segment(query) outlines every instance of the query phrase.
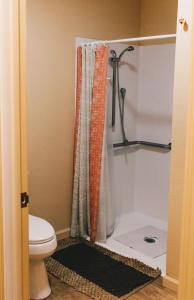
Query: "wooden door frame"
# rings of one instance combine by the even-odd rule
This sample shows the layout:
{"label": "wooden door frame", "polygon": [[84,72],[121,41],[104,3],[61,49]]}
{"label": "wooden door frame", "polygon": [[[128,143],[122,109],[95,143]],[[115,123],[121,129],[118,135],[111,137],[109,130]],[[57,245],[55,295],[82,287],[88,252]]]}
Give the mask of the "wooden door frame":
{"label": "wooden door frame", "polygon": [[[194,226],[194,12],[193,15],[190,26],[192,31],[191,55],[190,62],[190,70],[188,94],[187,122],[186,127],[185,161],[184,178],[183,200],[181,218],[182,218],[181,229],[181,239],[180,254],[179,275],[179,279],[178,300],[193,300],[194,290]],[[194,11],[194,1],[192,1],[192,11]]]}
{"label": "wooden door frame", "polygon": [[[179,217],[183,219],[180,229],[182,233],[181,244],[181,251],[180,258],[177,262],[178,265],[180,260],[180,276],[176,278],[173,278],[173,273],[171,277],[170,264],[167,263],[167,268],[170,267],[167,271],[167,275],[164,281],[168,287],[176,290],[179,284],[179,299],[181,300],[185,299],[189,300],[193,298],[187,298],[186,293],[194,294],[192,280],[190,282],[190,287],[188,291],[186,288],[187,283],[185,275],[192,272],[192,268],[189,268],[189,260],[194,261],[194,251],[188,253],[188,246],[191,241],[192,250],[194,250],[194,238],[192,240],[190,235],[192,229],[187,221],[188,221],[189,213],[191,214],[192,196],[194,199],[194,195],[193,195],[187,191],[191,191],[191,187],[193,172],[194,167],[191,162],[194,162],[194,158],[192,158],[192,153],[194,153],[194,124],[192,124],[193,119],[193,115],[191,115],[192,108],[194,109],[193,100],[192,96],[194,93],[191,89],[192,87],[192,78],[194,78],[194,62],[191,66],[191,72],[188,76],[190,83],[190,93],[188,99],[188,107],[184,106],[185,110],[180,111],[180,106],[175,104],[181,99],[178,96],[179,90],[175,94],[174,118],[175,124],[173,132],[173,137],[175,148],[180,135],[180,124],[184,124],[184,130],[182,129],[181,137],[185,142],[181,155],[177,154],[176,149],[171,152],[175,163],[172,167],[171,190],[171,198],[173,198],[174,193],[174,189],[176,189],[176,185],[180,180],[180,176],[178,177],[176,166],[176,161],[178,157],[186,160],[184,164],[183,163],[184,170],[182,170],[183,174],[181,178],[182,182],[182,188],[183,210]],[[26,25],[25,18],[25,8],[26,0],[20,0],[22,19],[20,30],[21,36],[21,55],[20,60],[24,62],[20,65],[21,71],[21,95],[23,112],[20,116],[25,118],[25,97],[26,91],[25,80],[25,34],[24,34]],[[188,32],[184,32],[184,28],[178,21],[179,18],[184,17],[184,10],[185,0],[179,0],[179,10],[177,19],[178,35],[182,35],[181,30],[185,35],[190,35],[190,40],[186,45],[191,46],[191,38],[194,46],[194,31],[191,22],[194,22],[193,18],[189,20],[185,19],[188,21],[189,25]],[[174,218],[173,211],[173,201],[171,201],[170,216],[169,214],[170,222],[171,227]],[[23,173],[26,173],[26,152],[24,158],[24,168]],[[170,230],[169,239],[173,240],[174,230]],[[187,0],[190,6],[194,7],[194,0]],[[168,253],[173,253],[171,250],[171,243],[168,243]],[[24,189],[27,190],[27,182],[25,182],[26,175],[24,177]],[[194,47],[190,49],[189,56],[194,52]],[[23,131],[23,137],[26,144],[26,133]],[[26,290],[22,299],[26,300]],[[180,100],[184,103],[184,97]],[[171,258],[169,254],[168,262]],[[25,123],[25,119],[21,121]],[[25,261],[23,265],[27,265]],[[190,215],[190,220],[193,220]],[[193,143],[190,143],[192,139]],[[187,244],[187,247],[183,246]],[[182,50],[184,49],[184,44]]]}
{"label": "wooden door frame", "polygon": [[[194,290],[194,267],[193,269],[194,263],[194,83],[190,81],[189,104],[188,114],[187,131],[186,156],[185,160],[184,183],[183,205],[182,210],[181,242],[180,266],[179,281],[179,300],[187,299],[188,300],[193,300]],[[194,52],[193,50],[192,65],[192,78],[194,78]]]}
{"label": "wooden door frame", "polygon": [[28,270],[29,259],[28,250],[28,213],[27,209],[21,209],[21,192],[27,191],[27,182],[25,138],[25,115],[26,117],[25,108],[25,47],[25,18],[26,14],[25,7],[25,0],[0,0],[0,4],[1,8],[0,13],[0,138],[0,163],[1,167],[0,171],[1,197],[0,202],[2,217],[0,221],[0,260],[0,293],[1,299],[5,300],[9,299],[16,300],[29,300],[29,295],[28,291],[29,287]]}
{"label": "wooden door frame", "polygon": [[[11,144],[6,145],[10,147],[10,153],[12,176],[10,179],[10,188],[14,191],[8,200],[4,192],[5,178],[5,165],[2,166],[2,196],[0,205],[2,204],[3,217],[0,221],[0,233],[4,233],[0,246],[0,251],[6,252],[7,237],[5,240],[7,222],[11,222],[12,225],[9,238],[12,239],[13,249],[10,249],[10,258],[12,263],[13,277],[11,283],[11,287],[13,295],[12,300],[29,300],[28,257],[28,208],[21,211],[20,202],[20,191],[27,191],[27,174],[26,141],[26,72],[25,70],[26,66],[25,60],[26,54],[25,45],[26,41],[25,37],[26,21],[26,0],[0,0],[6,3],[5,7],[9,20],[10,32],[8,32],[11,43],[7,40],[9,51],[8,67],[10,68],[10,77],[4,78],[4,83],[6,88],[11,90],[10,94],[4,93],[3,102],[8,101],[12,108],[11,112],[6,112],[4,106],[0,113],[5,122],[5,115],[7,117],[6,121],[11,123],[10,132]],[[192,187],[194,176],[194,91],[192,80],[194,77],[194,49],[193,18],[189,28],[192,32],[192,54],[189,78],[189,87],[188,106],[184,116],[187,121],[185,132],[186,139],[184,148],[185,158],[185,164],[182,183],[184,183],[183,190],[183,204],[181,216],[182,220],[181,227],[182,234],[181,239],[180,272],[177,282],[171,283],[176,285],[179,281],[179,300],[193,300],[194,288],[193,281],[194,277],[194,273],[191,262],[194,264],[194,237],[193,233],[194,223],[194,214],[192,210],[194,201],[194,193]],[[2,149],[3,152],[0,158],[2,162],[5,151],[5,146],[7,142],[5,139],[5,125],[1,122],[1,135]],[[0,274],[0,286],[5,288],[5,296],[8,288],[8,280],[6,276],[2,277],[3,271]],[[5,273],[9,271],[5,257],[2,262],[0,259],[0,271],[4,263]],[[174,132],[175,136],[179,137],[179,129],[174,128]],[[10,201],[11,206],[7,207],[7,200]],[[178,1],[183,4],[183,0]],[[194,0],[191,0],[193,5]]]}
{"label": "wooden door frame", "polygon": [[22,299],[22,290],[21,261],[22,257],[21,248],[21,243],[22,239],[21,232],[21,213],[20,192],[21,188],[20,175],[20,130],[19,121],[20,117],[19,74],[19,17],[19,4],[18,0],[1,0],[0,21],[1,25],[0,44],[0,70],[1,74],[0,83],[0,117],[1,121],[0,125],[1,147],[2,203],[2,207],[3,219],[1,223],[3,234],[3,238],[1,241],[1,248],[4,254],[3,259],[4,270],[0,277],[3,277],[4,299],[11,299],[15,300]]}
{"label": "wooden door frame", "polygon": [[[177,19],[177,31],[175,71],[174,93],[173,106],[173,125],[172,142],[171,165],[170,195],[169,204],[169,216],[168,239],[167,262],[166,276],[163,281],[164,285],[172,289],[177,291],[182,289],[185,278],[182,275],[182,258],[185,254],[183,256],[183,242],[187,241],[187,247],[190,242],[187,235],[189,230],[186,232],[184,223],[185,211],[189,212],[189,209],[191,210],[191,200],[189,201],[190,209],[188,206],[188,199],[193,195],[185,195],[186,190],[185,185],[188,181],[188,174],[187,165],[189,159],[191,165],[191,157],[188,156],[188,148],[190,148],[190,144],[194,137],[191,136],[192,120],[191,115],[190,117],[193,98],[192,100],[191,94],[194,66],[191,62],[194,51],[194,29],[193,25],[194,15],[194,0],[179,0]],[[180,300],[190,300],[185,296],[186,291],[184,288]],[[183,24],[179,21],[183,18],[187,23]],[[187,214],[186,219],[190,216]],[[187,206],[187,209],[183,207]],[[182,237],[180,237],[182,232]]]}
{"label": "wooden door frame", "polygon": [[2,163],[1,146],[1,134],[0,137],[0,300],[4,300],[4,246],[4,241],[3,224],[3,206],[2,199],[3,201],[2,186],[2,166],[1,161]]}
{"label": "wooden door frame", "polygon": [[[19,0],[19,28],[20,36],[19,34],[20,53],[19,51],[20,59],[20,139],[21,169],[21,193],[28,192],[28,177],[27,154],[27,86],[26,81],[27,83],[26,66],[26,39],[27,41],[26,32],[27,27],[26,20],[26,13],[27,15],[26,6],[27,5],[26,0]],[[22,299],[25,300],[29,299],[29,238],[28,217],[29,211],[28,206],[23,208],[21,213],[22,241],[22,287],[23,285],[22,294]]]}

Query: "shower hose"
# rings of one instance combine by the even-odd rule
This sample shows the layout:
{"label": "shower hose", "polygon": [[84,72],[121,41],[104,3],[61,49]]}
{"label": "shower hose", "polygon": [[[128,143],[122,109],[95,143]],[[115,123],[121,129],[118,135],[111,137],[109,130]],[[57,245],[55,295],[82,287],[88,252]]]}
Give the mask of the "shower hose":
{"label": "shower hose", "polygon": [[126,89],[124,88],[120,88],[120,84],[119,69],[119,63],[117,60],[116,64],[117,76],[117,82],[118,94],[119,110],[120,118],[121,128],[123,139],[123,143],[127,143],[128,141],[126,137],[124,125],[124,113],[125,103]]}

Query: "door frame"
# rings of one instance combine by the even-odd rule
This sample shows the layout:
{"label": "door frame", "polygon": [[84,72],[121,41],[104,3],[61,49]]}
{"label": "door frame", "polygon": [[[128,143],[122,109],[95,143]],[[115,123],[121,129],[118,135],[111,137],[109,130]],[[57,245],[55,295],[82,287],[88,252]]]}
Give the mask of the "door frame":
{"label": "door frame", "polygon": [[7,300],[11,299],[14,300],[29,300],[29,281],[28,277],[29,271],[28,238],[28,209],[21,209],[21,192],[27,192],[26,150],[25,129],[25,119],[26,115],[25,108],[25,55],[25,15],[26,17],[25,5],[26,1],[18,0],[0,0],[0,103],[0,178],[1,190],[0,188],[1,197],[0,202],[2,218],[0,218],[0,258],[0,299]]}
{"label": "door frame", "polygon": [[[1,105],[1,126],[0,130],[1,142],[1,154],[0,158],[2,165],[1,175],[2,173],[2,206],[3,218],[0,219],[0,233],[3,233],[0,247],[0,251],[6,253],[0,263],[0,271],[3,266],[5,271],[0,273],[0,285],[5,292],[5,297],[1,299],[7,299],[7,290],[10,289],[12,294],[11,300],[16,300],[20,299],[25,300],[29,300],[29,279],[28,275],[29,271],[28,234],[28,207],[21,210],[20,201],[20,192],[27,192],[27,185],[26,116],[26,52],[25,48],[26,40],[25,36],[26,24],[26,0],[0,0],[4,4],[0,8],[7,18],[3,17],[4,23],[4,38],[7,44],[9,51],[6,60],[7,64],[1,70],[5,71],[4,84],[5,85],[4,94],[0,94],[2,98],[3,104],[10,105],[10,111],[7,111],[5,105]],[[174,113],[177,117],[177,125],[182,117],[186,121],[184,130],[185,142],[183,147],[182,158],[184,162],[183,174],[181,178],[182,192],[182,208],[180,216],[182,220],[180,227],[181,231],[180,261],[179,278],[176,279],[177,282],[172,282],[171,288],[179,283],[179,300],[187,299],[191,300],[194,293],[194,272],[191,262],[194,264],[194,237],[193,233],[194,223],[194,214],[192,210],[194,201],[194,194],[192,186],[194,179],[194,91],[192,80],[194,76],[194,16],[189,22],[189,32],[184,34],[190,34],[190,48],[191,62],[188,77],[188,103],[186,110],[182,111],[175,107]],[[185,12],[183,6],[185,7],[185,0],[179,0],[179,10],[178,17],[184,17]],[[172,164],[173,182],[180,183],[175,166]],[[174,136],[175,146],[180,134],[180,127],[174,127]],[[5,149],[9,149],[11,165],[6,166],[8,158],[5,154]],[[6,194],[6,185],[8,182],[13,192],[10,196]],[[6,277],[11,267],[13,271],[11,281]],[[170,210],[170,223],[173,223],[173,204]],[[194,0],[187,0],[194,12]],[[171,195],[176,188],[175,184],[171,182]],[[6,167],[11,171],[11,176],[7,176]],[[6,137],[8,127],[9,129],[8,135],[10,138],[9,143]],[[9,244],[13,246],[8,254],[7,251]],[[11,229],[7,227],[9,222],[12,224]],[[165,281],[170,285],[168,276]],[[176,158],[175,149],[172,155]],[[8,258],[13,264],[8,264]],[[0,22],[2,22],[1,13],[0,11]],[[10,68],[8,74],[6,67]],[[183,25],[178,23],[178,28]]]}
{"label": "door frame", "polygon": [[3,245],[4,240],[3,225],[3,205],[2,201],[3,197],[2,190],[2,167],[1,163],[2,159],[1,152],[1,135],[0,137],[0,300],[4,300],[4,250]]}
{"label": "door frame", "polygon": [[[167,262],[166,275],[163,281],[164,285],[172,289],[177,291],[182,284],[180,261],[182,254],[182,246],[183,238],[181,238],[181,233],[185,234],[186,232],[183,233],[184,224],[180,221],[183,219],[183,209],[186,202],[185,191],[186,173],[186,162],[188,158],[188,152],[187,148],[190,147],[191,138],[190,128],[192,128],[192,120],[189,116],[192,99],[190,95],[190,90],[192,86],[193,73],[194,67],[191,63],[194,50],[194,29],[193,25],[194,15],[194,0],[178,0],[177,27],[177,37],[176,44],[175,67],[174,93],[173,104],[173,120],[172,141],[171,164],[170,189],[169,206],[168,229]],[[186,137],[190,135],[190,140]],[[185,298],[180,298],[183,299],[189,299]]]}
{"label": "door frame", "polygon": [[183,189],[183,195],[181,219],[181,235],[179,269],[179,280],[178,299],[181,300],[185,299],[189,300],[193,300],[194,290],[194,267],[193,269],[194,263],[194,1],[192,0],[192,5],[191,10],[193,13],[191,21],[190,19],[191,39],[190,64],[189,80],[188,85],[188,99],[187,114],[186,133],[185,156],[184,182]]}
{"label": "door frame", "polygon": [[[28,193],[28,179],[27,146],[27,82],[27,77],[26,70],[27,72],[26,63],[26,39],[27,41],[26,32],[27,26],[26,21],[27,13],[26,9],[27,4],[26,0],[19,0],[19,45],[20,52],[19,50],[20,71],[19,69],[20,83],[20,143],[21,175],[21,193]],[[21,215],[22,241],[22,295],[23,300],[29,299],[29,232],[28,234],[29,228],[28,220],[29,210],[28,205],[22,208]]]}

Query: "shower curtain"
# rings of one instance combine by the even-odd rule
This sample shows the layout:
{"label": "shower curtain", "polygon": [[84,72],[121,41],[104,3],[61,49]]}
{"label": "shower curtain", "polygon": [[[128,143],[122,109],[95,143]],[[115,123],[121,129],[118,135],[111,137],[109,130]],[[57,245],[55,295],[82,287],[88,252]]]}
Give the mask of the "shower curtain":
{"label": "shower curtain", "polygon": [[109,147],[108,138],[107,134],[110,133],[108,122],[107,80],[108,60],[109,49],[105,46],[91,46],[79,47],[77,51],[77,77],[76,100],[76,117],[75,134],[74,165],[73,195],[72,212],[71,235],[73,237],[80,236],[84,238],[90,237],[90,242],[101,241],[105,241],[107,237],[111,234],[114,228],[114,222],[111,199],[110,186],[110,168],[109,160],[112,147]]}

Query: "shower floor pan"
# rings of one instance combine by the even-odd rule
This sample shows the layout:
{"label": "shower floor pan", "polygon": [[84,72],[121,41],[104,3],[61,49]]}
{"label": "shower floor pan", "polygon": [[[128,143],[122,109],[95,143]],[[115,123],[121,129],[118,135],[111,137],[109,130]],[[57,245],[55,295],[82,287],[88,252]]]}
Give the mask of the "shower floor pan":
{"label": "shower floor pan", "polygon": [[155,268],[157,267],[161,269],[163,277],[166,273],[166,238],[167,224],[163,222],[153,218],[135,212],[128,215],[123,216],[117,221],[113,235],[109,238],[108,238],[106,243],[97,243],[100,245],[108,249],[125,256],[135,258],[145,263],[146,264]]}
{"label": "shower floor pan", "polygon": [[141,228],[140,228],[129,232],[123,235],[119,235],[118,237],[115,237],[115,240],[130,248],[131,248],[153,259],[158,257],[166,253],[166,239],[167,235],[166,231],[158,229],[158,228],[151,226],[146,226]]}

